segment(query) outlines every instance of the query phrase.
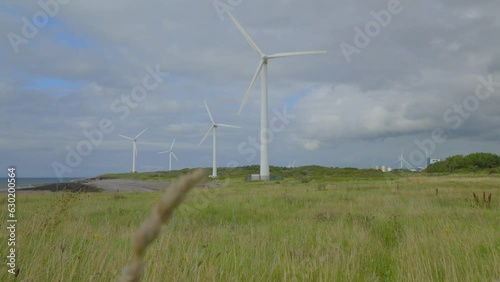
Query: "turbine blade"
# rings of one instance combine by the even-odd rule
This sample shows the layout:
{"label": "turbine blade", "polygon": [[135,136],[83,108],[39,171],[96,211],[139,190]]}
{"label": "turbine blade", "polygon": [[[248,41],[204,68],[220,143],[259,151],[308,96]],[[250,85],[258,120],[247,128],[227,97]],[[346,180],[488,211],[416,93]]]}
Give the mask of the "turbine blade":
{"label": "turbine blade", "polygon": [[145,129],[134,138],[135,139],[139,138],[139,136],[141,136],[147,129],[148,128]]}
{"label": "turbine blade", "polygon": [[269,56],[267,57],[271,59],[274,58],[288,57],[293,56],[312,55],[321,54],[325,54],[328,52],[326,51],[308,51],[304,52],[293,52],[281,53],[277,53]]}
{"label": "turbine blade", "polygon": [[171,152],[172,155],[178,162],[179,160],[173,152]]}
{"label": "turbine blade", "polygon": [[121,137],[128,140],[132,140],[132,141],[135,139],[122,135],[118,135]]}
{"label": "turbine blade", "polygon": [[175,139],[174,139],[170,147],[169,151],[172,151],[172,149],[175,143]]}
{"label": "turbine blade", "polygon": [[411,163],[410,165],[404,158],[403,161],[407,166],[409,169],[411,167]]}
{"label": "turbine blade", "polygon": [[222,124],[215,124],[218,126],[223,127],[236,128],[240,128],[242,127],[237,126]]}
{"label": "turbine blade", "polygon": [[203,138],[200,142],[197,147],[199,147],[208,136],[211,131],[212,130],[214,126],[212,125]]}
{"label": "turbine blade", "polygon": [[258,75],[259,75],[262,69],[264,64],[264,60],[261,60],[261,61],[253,78],[248,90],[247,89],[247,93],[246,93],[243,101],[238,112],[238,114],[240,114],[248,99],[256,83],[257,78],[258,80]]}
{"label": "turbine blade", "polygon": [[163,152],[158,152],[158,154],[163,154],[171,152],[169,151],[161,151]]}
{"label": "turbine blade", "polygon": [[213,125],[214,124],[215,124],[214,120],[210,112],[208,105],[207,104],[205,100],[204,102],[205,106],[207,110],[209,117]]}
{"label": "turbine blade", "polygon": [[228,11],[228,14],[235,24],[240,31],[243,35],[249,44],[260,56],[264,56],[264,54],[257,45],[252,39],[241,25],[232,14]]}

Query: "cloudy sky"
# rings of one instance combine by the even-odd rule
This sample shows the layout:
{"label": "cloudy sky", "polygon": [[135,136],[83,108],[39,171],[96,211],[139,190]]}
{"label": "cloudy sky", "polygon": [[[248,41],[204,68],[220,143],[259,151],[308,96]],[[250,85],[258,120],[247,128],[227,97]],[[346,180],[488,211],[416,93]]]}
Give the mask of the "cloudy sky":
{"label": "cloudy sky", "polygon": [[129,172],[132,164],[132,142],[119,138],[119,134],[133,137],[146,128],[138,143],[137,171],[164,170],[168,168],[168,157],[157,153],[168,149],[175,137],[174,151],[180,160],[173,163],[174,169],[211,166],[212,142],[210,137],[197,149],[197,145],[211,124],[202,101],[206,100],[217,122],[241,126],[241,129],[221,128],[218,132],[218,166],[258,164],[260,157],[255,147],[260,127],[260,81],[256,86],[242,114],[236,114],[259,62],[258,57],[225,12],[230,9],[265,54],[294,51],[327,50],[327,55],[275,59],[269,63],[269,114],[272,125],[270,164],[284,166],[294,161],[299,165],[313,164],[336,167],[370,167],[374,164],[392,165],[404,149],[406,160],[421,167],[426,148],[430,156],[437,158],[480,151],[500,154],[500,6],[496,0],[469,1],[461,0],[371,0],[309,1],[287,0],[274,1],[224,0],[182,1],[176,0],[150,1],[42,0],[38,1],[3,1],[0,5],[0,125],[0,159],[3,166],[16,165],[20,176],[70,177],[91,176],[109,172]]}

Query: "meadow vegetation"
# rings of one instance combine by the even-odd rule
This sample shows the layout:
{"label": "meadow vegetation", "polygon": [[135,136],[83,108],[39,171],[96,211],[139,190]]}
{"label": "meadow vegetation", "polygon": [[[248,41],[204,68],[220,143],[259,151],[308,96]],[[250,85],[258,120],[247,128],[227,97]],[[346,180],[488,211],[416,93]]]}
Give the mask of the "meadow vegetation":
{"label": "meadow vegetation", "polygon": [[[373,170],[340,169],[313,167],[291,169],[280,168],[285,180],[277,182],[244,182],[238,173],[246,174],[251,167],[233,169],[237,177],[223,176],[219,188],[197,188],[188,195],[186,202],[177,209],[169,223],[150,246],[143,259],[146,266],[143,281],[500,281],[500,178],[495,175],[432,175],[409,173],[384,174]],[[19,281],[115,281],[122,269],[132,257],[130,250],[132,235],[150,213],[152,208],[161,197],[162,192],[140,193],[26,193],[18,192],[17,223]],[[483,195],[492,195],[491,205],[478,205],[472,194]],[[169,173],[158,173],[164,180],[187,172],[180,171]],[[0,282],[13,280],[5,268],[0,275]],[[2,222],[1,241],[6,242],[7,233]],[[4,245],[0,252],[5,261],[7,249]],[[6,196],[1,194],[0,201],[6,207]],[[1,218],[7,218],[5,207],[0,213]],[[132,175],[151,180],[151,176]],[[337,174],[329,174],[330,170],[337,170]]]}
{"label": "meadow vegetation", "polygon": [[[307,183],[313,180],[318,181],[350,181],[354,179],[363,180],[381,180],[389,178],[397,178],[403,173],[409,174],[406,172],[402,172],[389,174],[385,174],[381,171],[372,169],[342,168],[334,168],[312,165],[293,168],[273,166],[270,166],[270,175],[282,177],[285,182],[293,182],[298,181],[303,183]],[[150,181],[155,181],[174,180],[181,176],[193,171],[193,169],[185,169],[174,171],[161,171],[155,172],[133,173],[103,174],[97,177],[99,179],[130,179]],[[258,165],[247,166],[231,168],[218,168],[218,180],[241,180],[250,175],[259,173],[259,166]]]}

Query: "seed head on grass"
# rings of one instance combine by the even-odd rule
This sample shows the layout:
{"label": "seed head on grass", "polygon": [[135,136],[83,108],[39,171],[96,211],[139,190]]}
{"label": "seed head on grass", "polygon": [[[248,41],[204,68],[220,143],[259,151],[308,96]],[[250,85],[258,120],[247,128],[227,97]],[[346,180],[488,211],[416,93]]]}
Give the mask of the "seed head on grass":
{"label": "seed head on grass", "polygon": [[140,281],[143,275],[144,267],[142,259],[148,246],[157,236],[162,226],[171,216],[174,210],[183,200],[188,191],[201,180],[206,173],[205,170],[200,169],[182,177],[177,181],[172,184],[153,209],[152,213],[148,219],[143,223],[141,227],[134,236],[132,246],[134,257],[131,263],[123,269],[123,272],[118,281],[121,282],[133,282]]}

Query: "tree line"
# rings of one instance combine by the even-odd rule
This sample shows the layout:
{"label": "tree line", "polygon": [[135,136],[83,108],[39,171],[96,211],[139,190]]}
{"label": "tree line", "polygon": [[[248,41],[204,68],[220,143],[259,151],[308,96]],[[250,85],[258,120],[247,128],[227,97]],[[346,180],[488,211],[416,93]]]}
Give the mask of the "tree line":
{"label": "tree line", "polygon": [[495,154],[489,153],[474,153],[465,156],[461,155],[457,155],[449,157],[445,160],[440,162],[435,163],[429,166],[425,171],[432,173],[448,172],[463,171],[474,171],[479,170],[499,168],[500,166],[500,156]]}

